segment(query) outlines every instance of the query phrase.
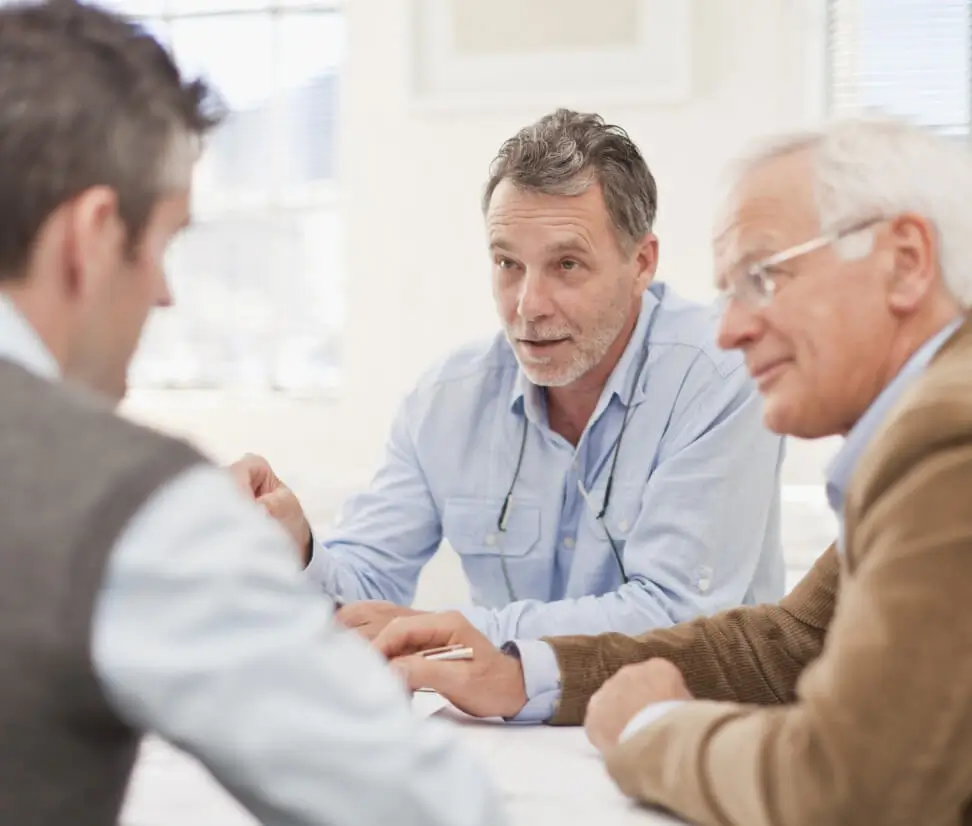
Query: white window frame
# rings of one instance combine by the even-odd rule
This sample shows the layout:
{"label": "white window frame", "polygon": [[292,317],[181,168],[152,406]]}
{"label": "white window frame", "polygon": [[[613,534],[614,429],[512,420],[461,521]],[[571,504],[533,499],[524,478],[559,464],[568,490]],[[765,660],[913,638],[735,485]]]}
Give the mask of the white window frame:
{"label": "white window frame", "polygon": [[[192,221],[198,225],[233,217],[234,215],[259,217],[261,213],[277,214],[288,212],[341,214],[342,201],[339,186],[335,178],[302,184],[279,184],[280,176],[272,174],[270,188],[255,187],[250,191],[235,188],[230,192],[195,186]],[[343,0],[224,0],[215,9],[212,0],[200,0],[189,10],[185,0],[114,0],[115,7],[140,21],[161,24],[165,37],[171,43],[171,27],[174,22],[190,19],[228,17],[243,15],[267,15],[273,20],[292,14],[345,14],[347,5]],[[227,393],[236,389],[224,376],[217,381],[198,384],[179,383],[179,377],[170,376],[168,381],[140,381],[136,373],[131,388],[137,393],[196,391]],[[334,371],[333,379],[307,390],[282,389],[271,384],[258,386],[256,392],[276,396],[309,395],[316,397],[332,397],[339,388],[340,368]],[[271,154],[274,162],[278,163],[284,158],[281,142],[285,140],[285,129],[272,129],[272,135],[275,142]],[[273,72],[279,71],[279,39],[274,41]],[[283,95],[274,94],[272,106],[283,107]],[[277,123],[284,121],[283,111],[271,115]],[[280,26],[273,25],[274,38],[280,38]],[[276,76],[272,81],[275,91],[281,87]],[[205,171],[205,155],[197,174]],[[332,328],[326,332],[340,336],[340,330]]]}

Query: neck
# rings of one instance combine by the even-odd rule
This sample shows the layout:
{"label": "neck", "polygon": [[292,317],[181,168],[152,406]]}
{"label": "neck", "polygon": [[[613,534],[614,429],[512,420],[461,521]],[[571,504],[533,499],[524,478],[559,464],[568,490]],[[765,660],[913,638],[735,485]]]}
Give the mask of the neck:
{"label": "neck", "polygon": [[887,356],[880,368],[872,373],[873,379],[862,386],[866,388],[859,400],[853,415],[839,432],[845,437],[881,394],[894,380],[914,355],[931,339],[949,324],[964,315],[964,311],[955,303],[950,300],[942,302],[910,320],[903,326],[887,350]]}
{"label": "neck", "polygon": [[914,319],[890,347],[885,369],[882,374],[882,386],[887,386],[921,347],[948,325],[963,315],[961,308],[949,300],[931,308],[929,312]]}
{"label": "neck", "polygon": [[70,346],[70,325],[64,313],[59,311],[60,301],[58,296],[44,294],[42,284],[33,283],[27,284],[25,279],[3,287],[0,294],[10,302],[29,324],[63,372],[65,367]]}
{"label": "neck", "polygon": [[551,429],[576,446],[593,414],[605,385],[621,358],[631,338],[639,317],[641,305],[638,301],[615,340],[598,364],[574,382],[562,387],[550,387],[546,389],[548,423]]}

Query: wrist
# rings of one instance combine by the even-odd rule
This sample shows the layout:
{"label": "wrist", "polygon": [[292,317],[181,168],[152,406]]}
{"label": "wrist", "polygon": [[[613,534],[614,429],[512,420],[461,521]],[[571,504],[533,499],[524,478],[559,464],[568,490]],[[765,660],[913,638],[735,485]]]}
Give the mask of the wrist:
{"label": "wrist", "polygon": [[529,699],[527,695],[524,669],[519,649],[515,642],[507,642],[500,649],[504,656],[510,673],[509,683],[511,687],[510,709],[502,714],[505,719],[516,718],[527,704]]}

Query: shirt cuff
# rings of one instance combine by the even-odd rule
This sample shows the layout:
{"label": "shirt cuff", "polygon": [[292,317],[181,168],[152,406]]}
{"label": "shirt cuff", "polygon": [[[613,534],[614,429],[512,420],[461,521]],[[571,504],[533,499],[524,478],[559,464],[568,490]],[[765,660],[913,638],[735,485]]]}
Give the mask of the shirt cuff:
{"label": "shirt cuff", "polygon": [[560,694],[560,672],[556,657],[551,646],[545,642],[537,640],[507,642],[503,647],[504,652],[520,659],[523,673],[527,703],[515,717],[509,719],[513,722],[534,723],[544,722],[553,717]]}
{"label": "shirt cuff", "polygon": [[684,700],[670,700],[650,704],[644,708],[630,720],[621,733],[619,742],[625,742],[652,724],[656,722],[672,710],[684,704]]}
{"label": "shirt cuff", "polygon": [[332,580],[329,556],[327,551],[315,536],[313,543],[311,558],[303,572],[305,577],[323,591],[333,601],[335,608],[340,608],[342,603]]}

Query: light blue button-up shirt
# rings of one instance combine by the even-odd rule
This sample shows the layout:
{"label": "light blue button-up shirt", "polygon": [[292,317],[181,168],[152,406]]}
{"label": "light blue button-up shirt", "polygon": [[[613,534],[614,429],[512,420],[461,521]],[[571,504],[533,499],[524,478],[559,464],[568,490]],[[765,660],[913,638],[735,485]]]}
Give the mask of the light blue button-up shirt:
{"label": "light blue button-up shirt", "polygon": [[[152,496],[129,523],[112,550],[93,618],[91,651],[95,672],[118,716],[136,729],[153,731],[194,756],[263,823],[269,826],[383,826],[387,824],[492,826],[506,821],[481,766],[462,750],[444,727],[415,718],[402,687],[390,674],[381,658],[360,640],[334,626],[329,605],[299,571],[295,549],[280,527],[244,498],[224,470],[202,466],[181,474]],[[22,315],[0,294],[0,357],[57,381],[58,366]]]}
{"label": "light blue button-up shirt", "polygon": [[840,534],[837,548],[843,549],[843,507],[847,489],[855,469],[864,451],[889,413],[946,342],[962,324],[964,317],[960,317],[947,325],[918,349],[894,378],[881,392],[849,432],[841,448],[827,469],[826,492],[829,505],[837,517]]}
{"label": "light blue button-up shirt", "polygon": [[[526,380],[504,335],[460,350],[429,372],[406,398],[394,422],[385,460],[368,490],[350,500],[336,529],[318,539],[308,574],[344,602],[375,598],[410,604],[420,571],[444,538],[460,555],[475,604],[462,610],[496,644],[548,635],[616,631],[634,634],[735,605],[775,600],[783,594],[784,571],[780,548],[778,475],[783,452],[782,440],[763,428],[760,401],[738,355],[721,351],[715,343],[716,311],[681,299],[661,283],[645,292],[636,328],[576,447],[548,427],[544,391]],[[611,468],[613,448],[626,414],[628,422],[618,456],[610,503],[602,526],[597,520]],[[500,512],[513,480],[524,432],[526,441],[505,532],[497,530]],[[604,527],[616,541],[629,582],[625,585]],[[513,595],[507,585],[500,557],[504,557]]]}

